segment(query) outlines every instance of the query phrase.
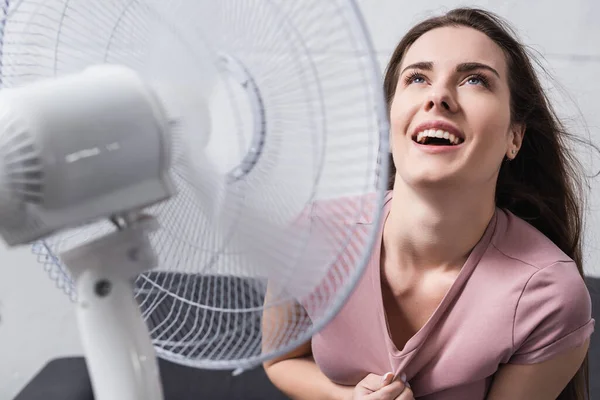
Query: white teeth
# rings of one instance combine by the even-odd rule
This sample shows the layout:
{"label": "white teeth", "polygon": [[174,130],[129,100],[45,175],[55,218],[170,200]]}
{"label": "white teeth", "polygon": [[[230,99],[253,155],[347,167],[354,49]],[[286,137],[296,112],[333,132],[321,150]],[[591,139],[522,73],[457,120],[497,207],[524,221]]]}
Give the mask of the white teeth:
{"label": "white teeth", "polygon": [[423,143],[425,137],[430,137],[443,138],[449,140],[449,142],[456,145],[460,143],[460,139],[454,135],[446,131],[432,129],[428,129],[418,133],[416,140],[419,143]]}

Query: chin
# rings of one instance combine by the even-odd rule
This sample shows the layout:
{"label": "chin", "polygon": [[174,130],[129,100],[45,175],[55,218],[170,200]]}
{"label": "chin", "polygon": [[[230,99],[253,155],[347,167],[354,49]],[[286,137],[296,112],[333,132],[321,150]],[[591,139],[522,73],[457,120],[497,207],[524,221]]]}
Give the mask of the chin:
{"label": "chin", "polygon": [[399,178],[405,182],[407,186],[417,188],[431,188],[431,189],[448,187],[460,185],[461,181],[460,177],[455,174],[447,173],[443,173],[440,171],[433,171],[429,173],[409,174],[402,174]]}

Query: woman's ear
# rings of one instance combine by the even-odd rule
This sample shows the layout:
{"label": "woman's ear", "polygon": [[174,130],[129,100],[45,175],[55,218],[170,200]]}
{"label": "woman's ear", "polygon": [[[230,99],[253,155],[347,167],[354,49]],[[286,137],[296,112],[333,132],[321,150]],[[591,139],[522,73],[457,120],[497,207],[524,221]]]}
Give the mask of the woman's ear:
{"label": "woman's ear", "polygon": [[525,124],[513,124],[509,133],[507,149],[506,153],[506,157],[510,160],[514,159],[517,155],[522,145],[524,135],[526,129]]}

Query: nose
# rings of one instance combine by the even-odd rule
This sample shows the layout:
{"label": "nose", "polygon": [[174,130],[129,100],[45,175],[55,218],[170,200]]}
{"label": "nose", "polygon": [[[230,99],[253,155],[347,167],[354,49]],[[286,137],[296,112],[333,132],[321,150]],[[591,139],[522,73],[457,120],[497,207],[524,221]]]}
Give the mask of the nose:
{"label": "nose", "polygon": [[425,103],[425,110],[430,111],[436,109],[436,108],[440,111],[454,113],[458,110],[458,105],[454,97],[451,92],[447,89],[438,87],[433,90],[428,96]]}

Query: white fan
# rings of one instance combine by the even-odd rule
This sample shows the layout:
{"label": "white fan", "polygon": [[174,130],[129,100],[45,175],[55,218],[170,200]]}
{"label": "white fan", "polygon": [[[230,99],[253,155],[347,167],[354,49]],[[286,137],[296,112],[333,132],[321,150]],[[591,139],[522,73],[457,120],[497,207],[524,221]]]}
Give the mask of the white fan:
{"label": "white fan", "polygon": [[[380,226],[381,209],[387,181],[388,125],[377,61],[358,6],[351,0],[159,0],[24,0],[6,5],[2,36],[0,108],[0,234],[10,246],[33,243],[33,250],[60,287],[73,298],[96,399],[162,399],[155,355],[189,366],[241,372],[288,351],[316,334],[338,311],[362,274]],[[281,318],[265,320],[267,313],[276,312]]]}

